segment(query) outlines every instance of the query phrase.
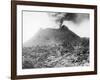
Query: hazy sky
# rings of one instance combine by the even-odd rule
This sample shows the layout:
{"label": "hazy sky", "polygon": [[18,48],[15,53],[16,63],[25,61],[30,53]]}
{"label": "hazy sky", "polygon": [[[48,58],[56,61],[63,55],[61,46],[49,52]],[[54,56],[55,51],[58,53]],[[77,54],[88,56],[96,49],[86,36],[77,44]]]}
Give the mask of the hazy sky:
{"label": "hazy sky", "polygon": [[[23,43],[26,42],[28,41],[26,40],[28,40],[35,35],[36,32],[41,28],[58,28],[59,26],[55,21],[56,18],[53,17],[49,15],[51,13],[43,12],[34,12],[30,11],[32,12],[24,11],[23,12]],[[78,35],[82,37],[89,37],[89,30],[90,26],[89,23],[90,25],[89,17],[88,19],[87,14],[78,14],[77,19],[75,19],[79,22],[76,23],[71,20],[69,21],[70,20],[66,20],[62,23],[65,25],[74,32]]]}

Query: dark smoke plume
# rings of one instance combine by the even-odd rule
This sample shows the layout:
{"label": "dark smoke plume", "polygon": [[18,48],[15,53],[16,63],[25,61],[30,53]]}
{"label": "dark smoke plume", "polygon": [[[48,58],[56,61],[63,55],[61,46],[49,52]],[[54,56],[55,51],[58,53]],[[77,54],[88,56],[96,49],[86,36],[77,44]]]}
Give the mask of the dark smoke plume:
{"label": "dark smoke plume", "polygon": [[55,17],[55,22],[60,24],[58,25],[61,27],[64,21],[71,21],[75,23],[79,23],[83,20],[87,18],[88,19],[89,18],[89,14],[83,13],[65,13],[60,12],[56,13],[49,13],[49,15],[53,17],[54,19]]}

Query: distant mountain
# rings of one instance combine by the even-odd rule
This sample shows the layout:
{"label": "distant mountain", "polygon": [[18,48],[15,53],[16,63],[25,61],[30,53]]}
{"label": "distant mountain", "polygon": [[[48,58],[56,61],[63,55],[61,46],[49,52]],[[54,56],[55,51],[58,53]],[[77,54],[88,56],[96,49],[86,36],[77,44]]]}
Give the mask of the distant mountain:
{"label": "distant mountain", "polygon": [[44,29],[40,29],[35,36],[30,39],[29,41],[24,44],[24,47],[30,47],[39,45],[40,46],[45,45],[49,45],[62,44],[63,43],[65,45],[71,44],[72,45],[77,45],[81,40],[81,38],[69,29],[68,28],[68,27],[64,25],[60,28],[56,29],[50,28]]}

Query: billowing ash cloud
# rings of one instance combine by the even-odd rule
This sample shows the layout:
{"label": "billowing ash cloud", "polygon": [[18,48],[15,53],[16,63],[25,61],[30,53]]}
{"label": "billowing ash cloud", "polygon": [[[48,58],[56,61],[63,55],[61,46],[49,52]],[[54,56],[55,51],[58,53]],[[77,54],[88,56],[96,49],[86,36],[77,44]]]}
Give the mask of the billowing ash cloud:
{"label": "billowing ash cloud", "polygon": [[64,21],[71,21],[75,23],[76,24],[77,24],[84,20],[85,19],[89,19],[89,14],[85,13],[66,13],[59,12],[55,13],[49,13],[49,17],[50,16],[55,19],[55,22],[59,24],[60,28],[61,27]]}

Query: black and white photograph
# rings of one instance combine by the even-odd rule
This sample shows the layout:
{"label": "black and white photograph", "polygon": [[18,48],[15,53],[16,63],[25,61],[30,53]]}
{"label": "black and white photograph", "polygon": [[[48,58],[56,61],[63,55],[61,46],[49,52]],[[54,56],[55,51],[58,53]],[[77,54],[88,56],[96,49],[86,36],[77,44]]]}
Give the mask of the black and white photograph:
{"label": "black and white photograph", "polygon": [[65,4],[57,3],[50,3],[34,2],[14,1],[16,2],[12,2],[12,24],[11,28],[12,34],[12,50],[11,54],[12,54],[11,60],[12,65],[11,63],[12,69],[11,67],[12,74],[12,78],[17,79],[41,78],[50,77],[68,76],[81,75],[85,75],[96,74],[97,72],[97,21],[97,7],[92,5]]}
{"label": "black and white photograph", "polygon": [[90,52],[89,48],[90,36],[90,15],[87,13],[79,13],[61,12],[46,12],[28,11],[24,11],[22,12],[23,20],[22,18],[23,24],[23,38],[22,57],[22,67],[23,69],[38,68],[49,68],[64,67],[83,66],[89,66],[90,62],[89,60]]}

